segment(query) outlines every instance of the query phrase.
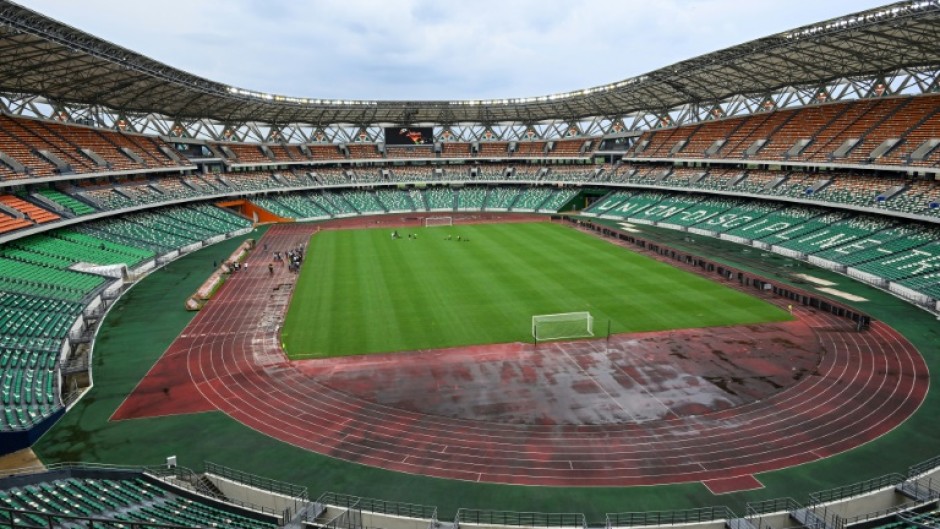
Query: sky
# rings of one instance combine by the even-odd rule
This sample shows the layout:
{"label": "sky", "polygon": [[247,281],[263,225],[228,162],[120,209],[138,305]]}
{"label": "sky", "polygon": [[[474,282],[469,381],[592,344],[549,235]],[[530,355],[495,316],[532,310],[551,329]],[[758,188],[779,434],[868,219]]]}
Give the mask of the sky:
{"label": "sky", "polygon": [[30,9],[166,64],[210,80],[250,90],[295,97],[343,99],[414,100],[490,99],[536,96],[581,89],[623,80],[699,55],[830,18],[885,5],[887,1],[857,0],[433,0],[14,0]]}

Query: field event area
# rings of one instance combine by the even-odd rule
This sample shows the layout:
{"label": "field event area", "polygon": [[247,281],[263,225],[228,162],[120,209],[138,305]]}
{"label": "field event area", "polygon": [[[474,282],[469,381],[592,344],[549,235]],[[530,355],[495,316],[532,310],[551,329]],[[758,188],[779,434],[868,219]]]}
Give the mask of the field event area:
{"label": "field event area", "polygon": [[588,311],[594,318],[594,336],[604,338],[608,332],[619,333],[785,321],[790,315],[773,305],[566,227],[546,222],[321,231],[312,237],[283,328],[283,342],[289,358],[298,359],[432,349],[483,344],[532,341],[532,315]]}

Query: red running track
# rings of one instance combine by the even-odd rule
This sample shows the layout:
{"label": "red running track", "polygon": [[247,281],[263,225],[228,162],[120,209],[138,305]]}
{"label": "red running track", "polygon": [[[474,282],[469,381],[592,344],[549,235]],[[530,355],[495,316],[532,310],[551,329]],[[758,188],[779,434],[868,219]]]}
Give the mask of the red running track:
{"label": "red running track", "polygon": [[[868,332],[855,332],[842,320],[828,314],[797,310],[799,319],[812,328],[824,353],[815,371],[775,393],[741,405],[695,415],[669,416],[653,420],[598,424],[523,424],[430,415],[363,399],[311,377],[302,368],[304,362],[288,363],[280,348],[278,330],[295,276],[279,267],[271,277],[266,267],[270,257],[257,250],[249,259],[250,268],[235,275],[189,325],[116,412],[113,420],[217,409],[253,429],[290,444],[335,458],[397,471],[451,479],[512,484],[572,486],[629,486],[701,481],[716,483],[753,483],[746,476],[796,465],[844,452],[883,435],[907,419],[922,402],[928,387],[928,370],[920,354],[903,336],[877,321]],[[272,227],[262,240],[271,251],[291,248],[308,241],[312,225],[281,225]]]}

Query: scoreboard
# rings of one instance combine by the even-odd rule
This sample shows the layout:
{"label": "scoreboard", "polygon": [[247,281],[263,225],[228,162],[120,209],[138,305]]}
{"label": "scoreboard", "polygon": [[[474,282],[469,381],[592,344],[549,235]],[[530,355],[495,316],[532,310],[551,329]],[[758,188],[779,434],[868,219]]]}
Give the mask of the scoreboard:
{"label": "scoreboard", "polygon": [[384,127],[386,145],[420,145],[433,144],[433,127]]}

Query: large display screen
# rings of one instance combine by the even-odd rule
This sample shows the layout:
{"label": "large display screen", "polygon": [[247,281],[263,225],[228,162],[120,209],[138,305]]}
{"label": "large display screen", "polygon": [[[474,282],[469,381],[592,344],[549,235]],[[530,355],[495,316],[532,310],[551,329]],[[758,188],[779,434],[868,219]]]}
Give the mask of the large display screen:
{"label": "large display screen", "polygon": [[388,145],[418,145],[433,144],[433,127],[385,127],[385,143]]}

